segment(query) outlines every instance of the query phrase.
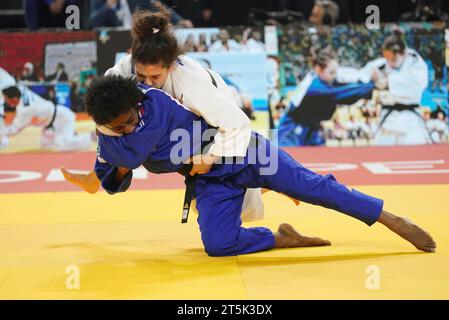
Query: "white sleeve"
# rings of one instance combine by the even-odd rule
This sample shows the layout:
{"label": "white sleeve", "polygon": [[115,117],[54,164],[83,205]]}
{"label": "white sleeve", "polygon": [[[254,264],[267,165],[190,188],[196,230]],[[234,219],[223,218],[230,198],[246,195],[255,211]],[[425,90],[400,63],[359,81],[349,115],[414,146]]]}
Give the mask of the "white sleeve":
{"label": "white sleeve", "polygon": [[378,69],[382,64],[385,64],[385,59],[381,58],[369,62],[363,67],[359,69],[351,67],[337,67],[337,81],[340,83],[353,83],[360,82],[367,83],[371,81],[372,73],[374,69]]}
{"label": "white sleeve", "polygon": [[125,77],[129,77],[133,76],[132,72],[132,68],[131,55],[127,55],[118,61],[113,67],[109,69],[105,72],[105,76],[112,75],[122,76]]}
{"label": "white sleeve", "polygon": [[195,113],[204,118],[207,123],[219,129],[214,139],[214,143],[210,149],[209,153],[215,156],[229,157],[234,156],[242,157],[246,155],[247,150],[251,136],[251,123],[249,119],[239,107],[230,94],[226,91],[228,89],[221,78],[217,79],[219,83],[219,87],[215,87],[209,79],[204,79],[190,72],[188,76],[180,77],[176,83],[184,94],[183,99],[184,104]]}
{"label": "white sleeve", "polygon": [[365,78],[364,69],[359,69],[351,67],[338,67],[337,70],[337,81],[340,83],[355,83],[361,81],[361,79]]}
{"label": "white sleeve", "polygon": [[5,126],[5,134],[9,136],[14,135],[18,133],[24,129],[28,124],[30,124],[33,117],[33,111],[30,106],[25,108],[21,107],[18,107],[12,123],[8,126]]}

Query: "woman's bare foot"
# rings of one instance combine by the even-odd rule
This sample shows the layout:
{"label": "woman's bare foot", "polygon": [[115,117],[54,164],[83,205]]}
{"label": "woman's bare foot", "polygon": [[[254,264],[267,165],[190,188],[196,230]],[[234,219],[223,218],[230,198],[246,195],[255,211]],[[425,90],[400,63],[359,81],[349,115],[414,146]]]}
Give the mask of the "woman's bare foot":
{"label": "woman's bare foot", "polygon": [[425,231],[408,219],[406,218],[396,216],[386,211],[382,211],[378,221],[397,234],[414,245],[418,249],[427,252],[435,252],[436,248],[436,244],[428,232]]}
{"label": "woman's bare foot", "polygon": [[68,171],[64,168],[61,168],[61,171],[66,181],[77,185],[87,192],[91,194],[92,194],[96,193],[99,189],[101,184],[94,171],[89,172],[91,173],[85,174],[78,174],[72,173]]}
{"label": "woman's bare foot", "polygon": [[308,237],[304,236],[299,233],[289,224],[284,223],[279,226],[278,231],[275,235],[275,248],[303,247],[328,246],[332,243],[332,242],[315,237]]}
{"label": "woman's bare foot", "polygon": [[[281,193],[278,193],[285,196],[295,203],[295,204],[297,207],[300,203],[300,201],[289,196],[285,194]],[[271,191],[270,189],[262,188],[262,194],[267,193],[265,192]]]}

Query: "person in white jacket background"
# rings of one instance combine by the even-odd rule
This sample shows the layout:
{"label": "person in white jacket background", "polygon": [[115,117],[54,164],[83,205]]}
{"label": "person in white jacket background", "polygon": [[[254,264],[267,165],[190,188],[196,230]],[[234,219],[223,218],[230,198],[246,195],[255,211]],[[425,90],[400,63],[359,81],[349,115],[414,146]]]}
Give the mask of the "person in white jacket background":
{"label": "person in white jacket background", "polygon": [[[221,157],[241,157],[245,155],[250,141],[251,133],[251,125],[250,120],[239,107],[231,91],[221,77],[215,72],[206,68],[195,60],[182,54],[181,50],[169,24],[169,14],[163,10],[157,13],[142,11],[134,14],[132,33],[133,38],[132,55],[125,56],[113,67],[106,71],[105,75],[117,75],[136,78],[138,81],[162,90],[168,93],[196,114],[202,117],[212,126],[218,128],[218,134],[214,137],[214,142],[208,153],[199,159],[194,159],[191,175],[208,173],[216,160]],[[245,195],[243,207],[242,219],[247,221],[261,219],[264,213],[264,208],[261,196],[261,189],[248,189]],[[98,191],[100,185],[99,181],[93,172],[86,175],[80,174],[74,174],[62,168],[66,180],[82,187],[87,192],[94,193]],[[120,135],[128,133],[129,128],[118,128],[112,129],[98,126],[99,131],[108,135]]]}
{"label": "person in white jacket background", "polygon": [[419,113],[419,109],[423,94],[428,85],[429,74],[427,65],[423,58],[414,49],[408,48],[400,34],[393,34],[385,39],[382,47],[383,57],[370,62],[363,68],[359,70],[351,68],[340,68],[337,72],[337,78],[342,82],[352,82],[357,81],[368,82],[374,71],[378,73],[378,84],[383,82],[383,89],[380,93],[380,101],[382,108],[379,125],[374,136],[374,145],[415,145],[432,143],[431,139],[424,120]]}
{"label": "person in white jacket background", "polygon": [[[22,84],[17,84],[12,76],[8,74],[5,70],[1,69],[0,74],[0,80],[1,96],[0,101],[3,111],[6,104],[15,110],[15,114],[12,123],[6,126],[3,120],[0,124],[0,134],[2,142],[2,146],[6,147],[7,141],[7,137],[16,135],[32,123],[32,119],[37,119],[43,127],[41,139],[41,147],[44,149],[53,149],[59,151],[85,150],[90,148],[92,141],[92,137],[90,133],[75,134],[75,114],[67,107],[60,105],[56,105],[51,101],[45,99],[32,91],[26,86]],[[1,115],[5,112],[0,110]]]}

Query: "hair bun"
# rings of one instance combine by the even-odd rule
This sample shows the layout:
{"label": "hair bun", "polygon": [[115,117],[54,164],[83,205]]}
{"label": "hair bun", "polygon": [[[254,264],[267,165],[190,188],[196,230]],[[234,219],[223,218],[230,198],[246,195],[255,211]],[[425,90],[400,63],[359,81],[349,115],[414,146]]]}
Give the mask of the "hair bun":
{"label": "hair bun", "polygon": [[169,26],[169,20],[170,16],[168,12],[164,11],[154,13],[150,11],[137,11],[133,16],[132,34],[133,38],[137,38],[142,41],[145,39],[152,37],[156,34],[164,32],[168,30]]}

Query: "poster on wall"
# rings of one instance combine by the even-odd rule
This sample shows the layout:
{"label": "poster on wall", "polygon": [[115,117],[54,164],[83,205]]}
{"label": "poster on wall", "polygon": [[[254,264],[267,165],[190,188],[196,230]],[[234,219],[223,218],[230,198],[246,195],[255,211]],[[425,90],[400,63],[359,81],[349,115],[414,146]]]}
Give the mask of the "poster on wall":
{"label": "poster on wall", "polygon": [[47,44],[45,48],[44,73],[46,77],[50,77],[50,76],[64,71],[67,75],[67,79],[78,79],[80,70],[88,70],[94,68],[97,60],[97,47],[95,41],[89,41],[85,42],[57,43]]}
{"label": "poster on wall", "polygon": [[273,117],[277,130],[277,138],[281,146],[300,146],[315,145],[322,146],[413,145],[443,143],[448,143],[447,122],[448,106],[447,71],[445,60],[445,30],[428,24],[403,24],[399,25],[385,25],[381,30],[369,30],[364,26],[342,25],[322,31],[309,26],[291,28],[287,26],[280,31],[281,95],[277,102]]}
{"label": "poster on wall", "polygon": [[267,88],[268,84],[267,75],[266,55],[263,53],[235,53],[231,54],[223,53],[211,53],[207,52],[201,53],[188,53],[189,57],[190,56],[208,68],[213,70],[220,74],[227,84],[239,92],[242,100],[248,100],[252,105],[255,110],[267,111]]}

